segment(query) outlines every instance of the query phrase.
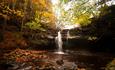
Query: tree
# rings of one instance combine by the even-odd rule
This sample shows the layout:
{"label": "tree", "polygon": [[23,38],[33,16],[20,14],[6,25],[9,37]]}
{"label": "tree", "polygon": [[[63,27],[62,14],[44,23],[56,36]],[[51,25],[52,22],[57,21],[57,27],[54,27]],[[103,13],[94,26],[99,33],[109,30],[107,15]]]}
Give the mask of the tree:
{"label": "tree", "polygon": [[[96,5],[95,5],[88,0],[71,0],[73,1],[69,0],[64,0],[60,1],[60,3],[54,8],[57,8],[55,12],[57,15],[57,22],[58,20],[57,25],[59,25],[59,27],[62,26],[62,27],[66,25],[77,24],[81,24],[79,25],[85,26],[91,23],[91,19],[92,17],[96,17],[99,13],[100,12],[96,9]],[[95,4],[95,1],[94,2]]]}
{"label": "tree", "polygon": [[99,0],[101,1],[97,0],[60,0],[60,1],[56,7],[54,8],[57,8],[55,12],[57,17],[57,25],[59,25],[59,28],[61,26],[73,24],[80,24],[82,26],[86,26],[90,24],[91,24],[92,18],[98,18],[99,16],[100,11],[99,8],[102,7],[106,6],[107,2],[112,0]]}
{"label": "tree", "polygon": [[7,25],[7,21],[11,21],[9,22],[8,23],[8,24],[12,24],[10,22],[16,23],[14,25],[18,24],[16,22],[20,23],[20,22],[23,17],[23,12],[20,10],[11,9],[10,4],[9,6],[10,2],[8,5],[8,2],[6,1],[4,1],[0,3],[0,14],[2,15],[6,15],[8,17],[4,17],[4,23],[3,21],[4,25],[3,29],[4,27],[4,30]]}
{"label": "tree", "polygon": [[[36,0],[33,0],[32,3],[33,7],[32,5],[34,12],[33,10],[34,17],[33,15],[32,20],[31,18],[29,24],[30,22],[30,26],[32,22],[32,25],[34,21],[36,23],[34,24],[39,23],[41,28],[41,26],[48,28],[46,27],[53,28],[54,28],[55,18],[53,14],[51,9],[51,5],[50,1],[46,0],[38,0],[40,1]],[[39,26],[38,28],[36,27],[32,27],[31,25],[32,29],[35,28],[36,29],[37,28],[38,30]],[[28,23],[27,24],[28,26]],[[34,26],[34,25],[33,24],[33,26]],[[30,27],[30,29],[31,29],[31,28]],[[41,29],[40,28],[40,30],[41,30]]]}

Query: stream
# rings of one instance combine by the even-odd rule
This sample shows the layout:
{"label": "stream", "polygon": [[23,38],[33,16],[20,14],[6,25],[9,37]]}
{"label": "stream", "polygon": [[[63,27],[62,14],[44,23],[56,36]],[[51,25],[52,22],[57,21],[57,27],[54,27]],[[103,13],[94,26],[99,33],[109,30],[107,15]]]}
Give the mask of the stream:
{"label": "stream", "polygon": [[[68,39],[67,42],[64,39],[62,42],[61,36],[59,31],[56,41],[56,43],[54,39],[53,42],[55,48],[56,46],[55,50],[53,49],[48,49],[48,47],[44,49],[46,50],[29,49],[17,49],[3,55],[0,56],[5,57],[3,60],[1,58],[0,63],[0,70],[106,70],[107,64],[111,62],[115,57],[114,54],[113,54],[106,52],[100,52],[96,51],[94,52],[89,49],[88,48],[87,42],[83,40],[79,39]],[[48,45],[51,46],[51,45],[52,44]],[[44,52],[41,52],[42,51]]]}
{"label": "stream", "polygon": [[[46,50],[48,51],[42,54],[36,53],[40,51],[38,50],[24,50],[20,49],[20,50],[13,51],[4,55],[5,57],[6,55],[5,61],[4,59],[5,63],[3,64],[0,63],[0,70],[106,70],[104,69],[108,66],[106,65],[111,62],[115,57],[113,54],[107,53],[95,52],[91,52],[88,50],[78,49],[80,50],[72,50],[68,49],[64,50],[64,54],[59,54],[54,52],[56,51],[52,50]],[[0,61],[1,63],[2,61],[2,60]]]}

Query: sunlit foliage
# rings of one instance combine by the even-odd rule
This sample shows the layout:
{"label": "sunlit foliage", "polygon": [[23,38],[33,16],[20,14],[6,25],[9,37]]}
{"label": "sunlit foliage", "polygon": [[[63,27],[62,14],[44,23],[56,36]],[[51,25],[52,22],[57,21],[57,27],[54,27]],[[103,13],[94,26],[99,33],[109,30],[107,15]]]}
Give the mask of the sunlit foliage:
{"label": "sunlit foliage", "polygon": [[[23,30],[25,23],[32,23],[28,26],[31,26],[30,30],[31,29],[35,29],[33,30],[38,29],[40,30],[44,27],[41,27],[41,25],[46,27],[53,28],[55,27],[55,18],[53,14],[52,15],[52,10],[50,0],[1,0],[0,3],[1,1],[0,6],[0,16],[1,14],[4,18],[10,20],[8,21],[13,21],[10,23],[14,23],[18,24],[19,27],[21,27],[21,31]],[[32,26],[36,26],[36,25],[38,22],[39,19],[40,28],[39,26],[35,27]]]}
{"label": "sunlit foliage", "polygon": [[[106,0],[108,1],[104,0],[103,1],[101,0],[58,0],[61,1],[57,4],[56,4],[54,8],[57,8],[55,9],[54,10],[57,17],[57,25],[62,25],[60,26],[67,25],[69,24],[67,23],[72,24],[80,24],[82,26],[86,26],[90,24],[91,24],[92,18],[98,18],[100,14],[101,10],[102,11],[101,9],[103,9],[107,7],[107,2],[112,0]],[[105,12],[104,12],[105,14],[107,13]]]}
{"label": "sunlit foliage", "polygon": [[34,30],[38,29],[39,30],[43,30],[44,32],[44,29],[42,28],[47,27],[54,28],[55,17],[54,16],[52,13],[50,1],[48,0],[33,0],[32,3],[33,8],[34,12],[33,11],[34,15],[35,16],[31,19],[33,20],[29,20],[31,21],[26,24],[27,25],[31,28],[29,29],[34,29]]}
{"label": "sunlit foliage", "polygon": [[40,30],[44,30],[42,27],[41,23],[40,25],[40,17],[38,12],[36,11],[34,19],[32,21],[25,24],[28,28],[35,30],[38,30],[36,29]]}
{"label": "sunlit foliage", "polygon": [[[75,1],[67,1],[65,2],[64,0],[64,4],[61,5],[63,6],[62,9],[64,10],[60,11],[65,14],[62,14],[62,18],[63,22],[68,21],[69,23],[76,24],[82,24],[80,25],[85,26],[91,23],[91,18],[96,16],[100,13],[99,12],[98,10],[97,12],[96,5],[92,4],[90,4],[88,0],[79,0]],[[66,19],[68,20],[65,20]]]}
{"label": "sunlit foliage", "polygon": [[2,2],[1,4],[0,2],[0,14],[3,15],[7,15],[8,17],[6,18],[13,19],[15,18],[16,19],[21,19],[24,15],[24,13],[22,11],[18,10],[14,10],[9,7],[6,3]]}

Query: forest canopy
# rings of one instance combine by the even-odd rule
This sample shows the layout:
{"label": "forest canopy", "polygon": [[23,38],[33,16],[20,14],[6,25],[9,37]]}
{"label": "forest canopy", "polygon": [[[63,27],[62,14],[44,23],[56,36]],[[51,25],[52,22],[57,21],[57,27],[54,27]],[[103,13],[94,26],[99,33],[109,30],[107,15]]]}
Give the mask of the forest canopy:
{"label": "forest canopy", "polygon": [[[112,0],[94,0],[96,1],[90,0],[19,0],[1,0],[0,3],[0,15],[5,19],[8,21],[11,21],[8,23],[12,24],[17,25],[21,30],[26,27],[34,30],[43,30],[43,31],[48,28],[54,28],[58,25],[62,26],[62,27],[66,25],[76,24],[80,24],[81,26],[85,26],[89,25],[92,21],[92,18],[98,18],[102,13],[100,15],[100,12],[104,10],[106,8],[114,4],[114,1]],[[60,2],[54,5],[53,3],[54,1],[54,3],[58,2]],[[103,15],[106,14],[106,10],[103,14]]]}

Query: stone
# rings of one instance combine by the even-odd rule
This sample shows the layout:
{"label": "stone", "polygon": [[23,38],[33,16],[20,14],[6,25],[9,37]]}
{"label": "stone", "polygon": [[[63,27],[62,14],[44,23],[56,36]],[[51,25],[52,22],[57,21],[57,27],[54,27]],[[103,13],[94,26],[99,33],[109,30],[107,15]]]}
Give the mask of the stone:
{"label": "stone", "polygon": [[63,65],[64,64],[63,60],[58,60],[55,62],[59,65]]}

